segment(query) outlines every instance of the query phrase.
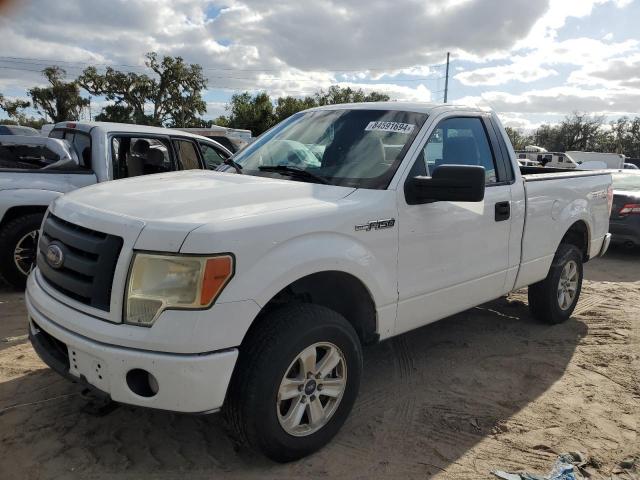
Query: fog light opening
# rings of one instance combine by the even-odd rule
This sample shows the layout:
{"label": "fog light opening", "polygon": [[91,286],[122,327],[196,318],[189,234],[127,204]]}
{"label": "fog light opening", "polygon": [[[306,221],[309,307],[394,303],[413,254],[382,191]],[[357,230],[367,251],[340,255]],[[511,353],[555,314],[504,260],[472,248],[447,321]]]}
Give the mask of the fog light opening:
{"label": "fog light opening", "polygon": [[126,381],[128,386],[132,392],[140,396],[148,398],[155,396],[159,390],[159,386],[156,378],[151,373],[141,369],[131,369],[126,375]]}

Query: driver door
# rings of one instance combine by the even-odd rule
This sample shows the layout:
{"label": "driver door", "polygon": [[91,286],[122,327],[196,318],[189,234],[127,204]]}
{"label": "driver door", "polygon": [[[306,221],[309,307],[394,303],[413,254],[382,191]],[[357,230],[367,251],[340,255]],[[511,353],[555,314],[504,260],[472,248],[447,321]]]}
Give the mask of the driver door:
{"label": "driver door", "polygon": [[504,293],[508,259],[511,189],[510,182],[504,177],[504,169],[496,163],[496,149],[491,143],[486,120],[481,115],[475,116],[445,118],[438,123],[423,146],[407,177],[427,175],[436,167],[443,164],[482,165],[486,172],[486,187],[484,200],[480,202],[458,202],[440,201],[415,205],[407,204],[403,190],[399,188],[399,275],[398,282],[399,298],[397,324],[397,333],[407,331],[498,297]]}

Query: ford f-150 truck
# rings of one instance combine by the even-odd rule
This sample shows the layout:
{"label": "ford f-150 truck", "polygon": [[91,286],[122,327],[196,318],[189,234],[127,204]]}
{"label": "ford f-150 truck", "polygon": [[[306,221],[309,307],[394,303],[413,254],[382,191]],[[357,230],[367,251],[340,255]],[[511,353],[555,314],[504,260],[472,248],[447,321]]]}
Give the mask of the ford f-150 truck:
{"label": "ford f-150 truck", "polygon": [[16,287],[24,287],[26,279],[34,264],[39,230],[45,212],[50,202],[69,191],[99,182],[153,173],[196,168],[215,168],[232,155],[230,151],[215,141],[189,133],[163,128],[105,122],[61,122],[54,125],[49,136],[67,143],[72,151],[75,162],[60,163],[58,155],[47,147],[42,137],[0,137],[0,275]]}
{"label": "ford f-150 truck", "polygon": [[495,113],[464,107],[389,102],[322,107],[298,113],[268,131],[215,172],[185,171],[95,185],[58,198],[49,208],[41,232],[37,265],[28,280],[26,296],[31,343],[44,361],[57,372],[116,402],[179,412],[223,412],[233,435],[277,461],[294,460],[317,450],[338,432],[355,402],[362,373],[362,346],[384,340],[528,286],[530,308],[537,319],[554,324],[569,319],[580,295],[584,262],[604,253],[609,243],[608,222],[612,199],[610,173],[590,171],[555,171],[533,167],[519,167],[511,144]]}

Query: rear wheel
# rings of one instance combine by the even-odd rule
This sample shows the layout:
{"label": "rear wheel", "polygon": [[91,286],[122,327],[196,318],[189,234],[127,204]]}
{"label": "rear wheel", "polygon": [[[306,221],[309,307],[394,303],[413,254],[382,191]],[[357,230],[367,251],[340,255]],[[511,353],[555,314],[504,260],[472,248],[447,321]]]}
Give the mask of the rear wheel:
{"label": "rear wheel", "polygon": [[225,417],[235,437],[260,451],[273,460],[283,462],[299,459],[323,447],[339,430],[352,408],[358,392],[362,367],[362,355],[360,343],[355,330],[342,316],[331,310],[317,305],[299,304],[284,307],[268,314],[243,345],[224,408]]}
{"label": "rear wheel", "polygon": [[39,237],[39,231],[44,214],[34,213],[13,219],[3,226],[0,232],[0,271],[4,279],[16,288],[24,288],[28,276],[35,265],[37,248]]}
{"label": "rear wheel", "polygon": [[537,319],[546,323],[555,324],[565,321],[571,316],[579,298],[583,277],[583,271],[582,254],[578,248],[569,244],[561,244],[556,253],[551,267],[545,280],[529,286],[528,295],[530,310]]}

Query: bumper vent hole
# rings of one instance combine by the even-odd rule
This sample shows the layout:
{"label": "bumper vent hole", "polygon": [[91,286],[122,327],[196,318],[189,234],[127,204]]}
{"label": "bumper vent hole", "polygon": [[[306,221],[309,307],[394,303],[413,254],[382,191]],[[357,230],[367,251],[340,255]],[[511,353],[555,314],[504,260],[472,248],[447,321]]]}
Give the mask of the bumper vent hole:
{"label": "bumper vent hole", "polygon": [[128,386],[132,392],[140,396],[148,398],[155,396],[158,391],[158,383],[155,377],[151,373],[141,369],[131,369],[126,375],[126,381]]}

